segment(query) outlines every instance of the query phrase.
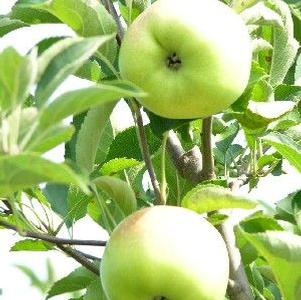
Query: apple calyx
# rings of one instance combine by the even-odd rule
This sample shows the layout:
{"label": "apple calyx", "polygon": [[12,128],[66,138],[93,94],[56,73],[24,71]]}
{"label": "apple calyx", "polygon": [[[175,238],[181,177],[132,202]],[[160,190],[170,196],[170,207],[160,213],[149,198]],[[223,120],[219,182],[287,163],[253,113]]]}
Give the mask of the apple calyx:
{"label": "apple calyx", "polygon": [[172,54],[167,57],[167,63],[166,63],[168,68],[172,70],[178,70],[181,66],[182,62],[179,56],[174,52]]}

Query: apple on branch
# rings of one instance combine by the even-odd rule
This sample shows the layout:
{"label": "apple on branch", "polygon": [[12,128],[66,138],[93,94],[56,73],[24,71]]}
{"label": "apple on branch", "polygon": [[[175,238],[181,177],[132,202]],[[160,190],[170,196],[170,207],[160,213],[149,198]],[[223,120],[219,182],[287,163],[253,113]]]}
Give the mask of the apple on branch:
{"label": "apple on branch", "polygon": [[247,85],[250,73],[252,54],[251,42],[247,28],[240,17],[228,6],[217,0],[158,0],[144,11],[130,26],[121,45],[119,63],[120,71],[123,78],[131,81],[141,87],[149,95],[144,98],[138,99],[142,105],[154,113],[167,118],[184,119],[203,118],[220,112],[228,108],[243,92]]}
{"label": "apple on branch", "polygon": [[152,300],[156,299],[179,300],[222,300],[225,294],[228,280],[229,264],[227,250],[224,242],[218,231],[208,222],[198,214],[185,208],[169,206],[156,206],[149,208],[145,208],[136,212],[125,219],[114,230],[106,247],[101,264],[101,280],[106,294],[109,300]]}

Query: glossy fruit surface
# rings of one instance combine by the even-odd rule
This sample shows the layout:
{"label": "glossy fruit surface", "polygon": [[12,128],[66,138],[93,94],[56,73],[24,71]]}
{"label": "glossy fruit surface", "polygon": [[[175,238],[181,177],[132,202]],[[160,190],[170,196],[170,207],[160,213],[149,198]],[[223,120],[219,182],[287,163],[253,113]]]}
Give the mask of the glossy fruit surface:
{"label": "glossy fruit surface", "polygon": [[159,295],[169,300],[222,300],[225,294],[228,280],[228,257],[226,247],[222,238],[219,233],[211,224],[194,212],[184,208],[168,206],[157,206],[137,211],[120,223],[112,234],[105,251],[101,264],[101,278],[104,289],[110,300],[152,300]]}
{"label": "glossy fruit surface", "polygon": [[122,77],[135,83],[147,92],[148,96],[139,100],[141,104],[154,113],[167,118],[183,119],[200,118],[221,112],[230,106],[243,92],[248,82],[250,71],[252,53],[250,39],[247,28],[239,16],[228,6],[217,0],[157,0],[138,17],[129,28],[121,46],[119,64]]}

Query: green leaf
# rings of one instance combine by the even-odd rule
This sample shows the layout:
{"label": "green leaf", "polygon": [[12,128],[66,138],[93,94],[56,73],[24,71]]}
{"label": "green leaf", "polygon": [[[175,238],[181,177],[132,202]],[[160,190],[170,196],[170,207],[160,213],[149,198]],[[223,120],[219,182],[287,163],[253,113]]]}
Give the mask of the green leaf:
{"label": "green leaf", "polygon": [[110,119],[109,119],[102,132],[97,151],[96,156],[95,163],[98,165],[102,165],[106,159],[107,156],[111,145],[114,139],[114,134],[115,136],[114,130],[111,123]]}
{"label": "green leaf", "polygon": [[86,288],[93,282],[98,278],[95,274],[83,267],[79,267],[65,277],[54,283],[50,290],[48,292],[47,299],[51,298],[51,297],[69,292],[72,292],[80,290]]}
{"label": "green leaf", "polygon": [[29,142],[29,144],[23,149],[28,151],[42,153],[46,152],[63,143],[69,141],[72,137],[75,131],[73,126],[67,126],[63,124],[58,124],[41,133],[37,132]]}
{"label": "green leaf", "polygon": [[[252,282],[255,288],[262,293],[263,291],[264,286],[264,282],[263,278],[258,269],[255,263],[253,263],[249,266],[251,271],[252,277]],[[261,299],[265,300],[264,298]]]}
{"label": "green leaf", "polygon": [[300,86],[301,84],[301,54],[300,54],[297,59],[296,64],[294,78],[295,80],[295,84]]}
{"label": "green leaf", "polygon": [[46,1],[46,0],[35,1],[27,0],[18,0],[14,6],[13,5],[12,10],[9,14],[10,19],[16,19],[21,21],[27,24],[54,23],[59,23],[60,21],[54,16],[46,11],[34,8],[34,4],[42,3]]}
{"label": "green leaf", "polygon": [[265,40],[261,38],[255,38],[257,39],[253,39],[252,42],[253,53],[257,53],[261,51],[268,51],[273,49],[273,47],[270,43]]}
{"label": "green leaf", "polygon": [[232,105],[232,109],[236,112],[243,112],[246,110],[249,100],[252,99],[253,95],[253,90],[255,86],[255,85],[261,81],[266,81],[269,77],[265,69],[260,65],[258,61],[253,60],[252,63],[251,71],[249,80],[248,85],[244,92],[243,93]]}
{"label": "green leaf", "polygon": [[101,67],[99,63],[95,60],[89,59],[91,60],[86,61],[77,71],[75,74],[76,76],[80,78],[89,80],[95,82],[99,82],[103,79],[105,78],[105,74],[103,72]]}
{"label": "green leaf", "polygon": [[76,221],[82,218],[86,215],[87,211],[87,205],[91,200],[90,196],[89,196],[84,193],[77,187],[73,185],[68,186],[66,185],[48,183],[43,190],[43,192],[51,206],[52,210],[61,216],[64,220],[67,226],[67,227],[71,227]]}
{"label": "green leaf", "polygon": [[12,19],[5,17],[1,17],[0,15],[0,37],[1,37],[10,32],[14,30],[22,27],[27,26],[27,24],[19,20]]}
{"label": "green leaf", "polygon": [[[19,142],[24,138],[32,126],[33,122],[35,121],[38,114],[38,111],[36,107],[30,106],[28,107],[26,107],[22,108],[20,115],[20,125],[18,139]],[[13,114],[10,114],[7,118],[8,123],[12,122],[13,125],[14,123],[13,118]]]}
{"label": "green leaf", "polygon": [[15,267],[19,269],[22,273],[28,277],[32,286],[37,288],[43,293],[45,293],[49,287],[49,283],[41,280],[32,269],[24,265],[15,265]]}
{"label": "green leaf", "polygon": [[272,146],[285,158],[300,172],[301,172],[301,146],[297,144],[294,140],[289,137],[285,135],[280,133],[272,132],[262,138],[266,143]]}
{"label": "green leaf", "polygon": [[84,120],[87,113],[87,111],[85,111],[77,115],[73,116],[71,124],[75,128],[75,132],[70,141],[65,144],[65,159],[73,162],[74,164],[76,160],[76,157],[75,152],[76,146],[77,136],[81,126]]}
{"label": "green leaf", "polygon": [[40,118],[40,127],[45,129],[61,121],[71,115],[76,115],[90,108],[96,107],[101,104],[113,102],[123,97],[143,97],[145,94],[132,84],[122,81],[115,81],[108,84],[103,84],[68,92],[62,95],[57,98],[41,111]]}
{"label": "green leaf", "polygon": [[[36,8],[45,10],[55,16],[74,30],[79,36],[88,37],[104,35],[108,35],[116,32],[116,24],[111,16],[100,2],[96,0],[50,0],[41,5],[37,5]],[[111,62],[114,60],[116,53],[116,42],[113,40],[106,44],[101,50],[101,54],[108,58]]]}
{"label": "green leaf", "polygon": [[290,5],[289,6],[291,10],[293,18],[295,30],[294,34],[296,39],[300,42],[299,43],[301,42],[301,20],[301,13],[300,4],[300,0],[285,0],[286,3]]}
{"label": "green leaf", "polygon": [[[274,87],[282,83],[287,73],[294,61],[299,46],[294,37],[294,33],[293,22],[289,7],[286,3],[280,0],[268,0],[270,1],[260,2],[242,13],[242,17],[247,24],[266,26],[263,36],[268,42],[272,43],[273,51],[264,51],[263,56],[262,63],[270,74],[269,82]],[[271,57],[271,62],[263,61],[266,56]],[[272,31],[266,27],[268,26],[272,26]]]}
{"label": "green leaf", "polygon": [[257,166],[258,170],[260,170],[267,166],[273,165],[278,163],[281,160],[273,155],[265,155],[267,154],[260,156],[257,161]]}
{"label": "green leaf", "polygon": [[277,220],[271,217],[263,215],[262,212],[255,212],[254,214],[250,216],[246,219],[241,222],[240,225],[243,226],[244,230],[248,231],[249,233],[253,233],[264,232],[268,230],[273,231],[284,231],[283,227],[279,224]]}
{"label": "green leaf", "polygon": [[237,13],[241,13],[244,10],[256,4],[260,0],[246,0],[248,1],[240,0],[234,0],[231,2],[231,6]]}
{"label": "green leaf", "polygon": [[66,185],[52,183],[48,183],[43,190],[43,193],[50,204],[53,211],[63,217],[67,215],[68,211],[67,200],[68,190],[68,186]]}
{"label": "green leaf", "polygon": [[[112,143],[108,154],[106,160],[107,161],[117,158],[125,158],[134,159],[139,161],[143,160],[137,136],[136,127],[130,127],[123,131],[117,134],[117,135]],[[151,154],[155,153],[161,145],[160,139],[155,136],[150,129],[150,125],[146,125],[144,128],[149,148]]]}
{"label": "green leaf", "polygon": [[283,21],[280,15],[270,8],[267,7],[264,2],[259,2],[257,4],[241,13],[241,16],[247,25],[271,25],[276,26],[283,27]]}
{"label": "green leaf", "polygon": [[137,202],[135,194],[131,187],[124,181],[116,177],[108,176],[102,176],[93,180],[93,182],[97,188],[101,189],[107,193],[117,204],[125,215],[126,216],[132,214],[136,210],[137,206]]}
{"label": "green leaf", "polygon": [[150,5],[152,1],[150,0],[120,0],[119,3],[119,8],[122,16],[128,24],[131,24],[139,15],[141,13]]}
{"label": "green leaf", "polygon": [[[252,92],[251,99],[254,100],[256,101],[254,102],[270,102],[274,101],[274,90],[270,83],[267,80],[263,79],[264,80],[259,80],[254,86]],[[248,104],[249,107],[250,103],[250,101]]]}
{"label": "green leaf", "polygon": [[105,300],[107,299],[103,290],[101,284],[100,280],[95,280],[87,287],[87,291],[85,295],[83,296],[83,300]]}
{"label": "green leaf", "polygon": [[102,208],[98,200],[94,198],[88,205],[87,208],[87,212],[88,214],[94,222],[102,226],[103,226],[102,213]]}
{"label": "green leaf", "polygon": [[267,124],[270,122],[279,118],[285,114],[291,111],[296,105],[296,103],[291,101],[280,101],[266,102],[262,102],[250,101],[248,107],[247,112],[247,116],[261,123],[265,123]]}
{"label": "green leaf", "polygon": [[17,242],[11,247],[10,251],[47,251],[52,249],[53,247],[48,243],[38,240],[29,239],[25,239]]}
{"label": "green leaf", "polygon": [[117,158],[109,161],[104,164],[103,165],[100,169],[99,171],[101,175],[114,175],[119,172],[132,167],[136,166],[140,164],[140,162],[134,159],[122,158]]}
{"label": "green leaf", "polygon": [[112,111],[115,105],[114,101],[113,103],[104,104],[97,107],[89,110],[82,124],[77,136],[76,147],[76,162],[80,169],[84,172],[90,174],[94,169],[97,152],[100,144],[101,138],[103,134],[107,124]]}
{"label": "green leaf", "polygon": [[73,185],[71,185],[69,189],[67,199],[66,198],[67,204],[67,210],[68,208],[66,215],[64,216],[65,222],[67,225],[69,227],[77,221],[85,216],[87,212],[87,206],[90,201],[90,196],[89,196],[84,193],[77,187]]}
{"label": "green leaf", "polygon": [[40,79],[37,86],[36,93],[37,102],[38,106],[42,106],[48,99],[62,81],[66,79],[68,75],[72,74],[101,46],[110,40],[114,36],[110,35],[111,36],[104,36],[92,38],[70,38],[62,40],[56,43],[42,54],[39,58],[38,62]]}
{"label": "green leaf", "polygon": [[290,10],[288,6],[285,2],[278,0],[270,0],[271,7],[275,12],[281,16],[283,23],[284,27],[279,27],[275,26],[273,34],[274,34],[273,39],[274,43],[273,44],[274,49],[272,58],[270,74],[270,82],[272,86],[276,86],[282,83],[289,69],[293,63],[298,50],[299,46],[298,42],[294,39],[294,27],[292,18]]}
{"label": "green leaf", "polygon": [[299,191],[295,193],[293,198],[292,201],[292,207],[294,212],[294,216],[299,229],[300,231],[301,229],[301,191]]}
{"label": "green leaf", "polygon": [[84,180],[74,173],[70,168],[63,164],[57,164],[38,156],[34,154],[19,154],[21,155],[5,156],[0,157],[0,192],[1,196],[6,196],[16,191],[32,187],[44,182],[51,182],[64,183],[68,184],[73,183],[81,187],[85,192],[89,193]]}
{"label": "green leaf", "polygon": [[243,264],[246,266],[247,266],[257,259],[258,255],[258,253],[256,249],[249,243],[243,235],[240,230],[237,230],[236,227],[234,231],[235,235],[235,239],[236,245],[240,252]]}
{"label": "green leaf", "polygon": [[144,109],[146,112],[149,118],[150,122],[150,126],[153,133],[160,138],[162,138],[163,134],[167,131],[169,130],[178,128],[184,124],[188,124],[191,120],[186,120],[188,119],[183,120],[179,119],[170,119],[164,118],[155,114],[151,112],[146,109]]}
{"label": "green leaf", "polygon": [[239,228],[244,236],[258,251],[267,261],[272,268],[274,274],[282,293],[283,299],[292,300],[299,300],[301,296],[301,237],[288,232],[280,231],[268,231],[256,233],[249,233],[246,229],[244,225]]}
{"label": "green leaf", "polygon": [[281,84],[282,85],[277,86],[277,87],[275,90],[275,99],[278,100],[283,100],[288,101],[286,100],[294,101],[298,101],[301,94],[301,86]]}
{"label": "green leaf", "polygon": [[264,132],[266,126],[290,113],[296,105],[296,103],[292,101],[275,101],[265,102],[249,101],[249,103],[246,112],[242,113],[234,113],[232,114],[240,123],[245,129],[250,130],[256,130],[260,132]]}
{"label": "green leaf", "polygon": [[236,208],[251,209],[256,207],[257,203],[248,199],[244,197],[235,195],[228,189],[224,188],[220,186],[210,185],[204,185],[200,184],[185,195],[182,201],[182,207],[188,208],[199,213],[204,213],[221,209]]}
{"label": "green leaf", "polygon": [[207,219],[211,224],[215,226],[219,226],[223,223],[228,219],[228,216],[227,215],[218,213],[215,213],[207,217]]}
{"label": "green leaf", "polygon": [[[179,206],[182,198],[185,194],[196,185],[189,180],[182,177],[181,176],[172,161],[169,155],[165,155],[165,175],[167,183],[167,204],[172,205]],[[162,180],[162,147],[154,156],[152,159],[153,166],[159,182],[163,181]],[[142,177],[145,170],[143,170],[142,173],[137,175],[141,185],[142,178],[139,179],[140,175]],[[142,189],[140,193],[145,191]]]}
{"label": "green leaf", "polygon": [[283,220],[296,224],[294,216],[293,206],[292,203],[295,196],[296,192],[293,192],[288,195],[283,199],[282,199],[276,203],[276,209],[277,213],[276,217],[279,219]]}
{"label": "green leaf", "polygon": [[217,139],[216,145],[215,143],[216,148],[214,148],[214,154],[221,163],[224,164],[229,161],[232,162],[234,157],[230,154],[234,154],[236,152],[240,152],[238,151],[234,151],[238,149],[233,149],[233,147],[238,147],[233,145],[232,144],[239,131],[239,127],[237,122],[228,126],[223,128],[223,129],[220,133],[216,135],[216,141]]}
{"label": "green leaf", "polygon": [[237,159],[237,157],[243,153],[244,149],[241,145],[237,144],[234,144],[230,145],[226,153],[224,153],[217,148],[214,149],[214,155],[215,161],[221,164],[221,165],[225,165],[229,167],[230,167],[233,162]]}
{"label": "green leaf", "polygon": [[18,105],[23,103],[29,95],[30,89],[35,80],[36,76],[36,70],[35,55],[34,51],[30,56],[21,56],[17,51],[12,48],[7,48],[2,52],[0,54],[0,106],[2,111],[6,111],[12,109]]}

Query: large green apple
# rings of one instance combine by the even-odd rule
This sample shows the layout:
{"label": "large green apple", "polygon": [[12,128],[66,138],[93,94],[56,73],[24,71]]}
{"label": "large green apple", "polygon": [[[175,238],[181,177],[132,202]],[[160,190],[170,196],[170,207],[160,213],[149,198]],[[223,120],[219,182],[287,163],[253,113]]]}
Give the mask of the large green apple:
{"label": "large green apple", "polygon": [[228,278],[228,257],[226,247],[222,238],[216,229],[208,222],[196,213],[184,208],[168,206],[156,206],[137,211],[120,223],[112,234],[105,250],[101,265],[101,278],[104,290],[110,300],[151,300],[156,299],[160,296],[170,300],[222,300],[225,294]]}
{"label": "large green apple", "polygon": [[142,105],[156,114],[169,118],[183,119],[200,118],[221,112],[230,106],[243,92],[247,84],[250,72],[252,52],[250,39],[247,28],[239,16],[231,8],[217,0],[158,0],[143,12],[132,24],[127,31],[120,50],[119,66],[122,77],[135,83],[148,93],[147,97],[138,99]]}

